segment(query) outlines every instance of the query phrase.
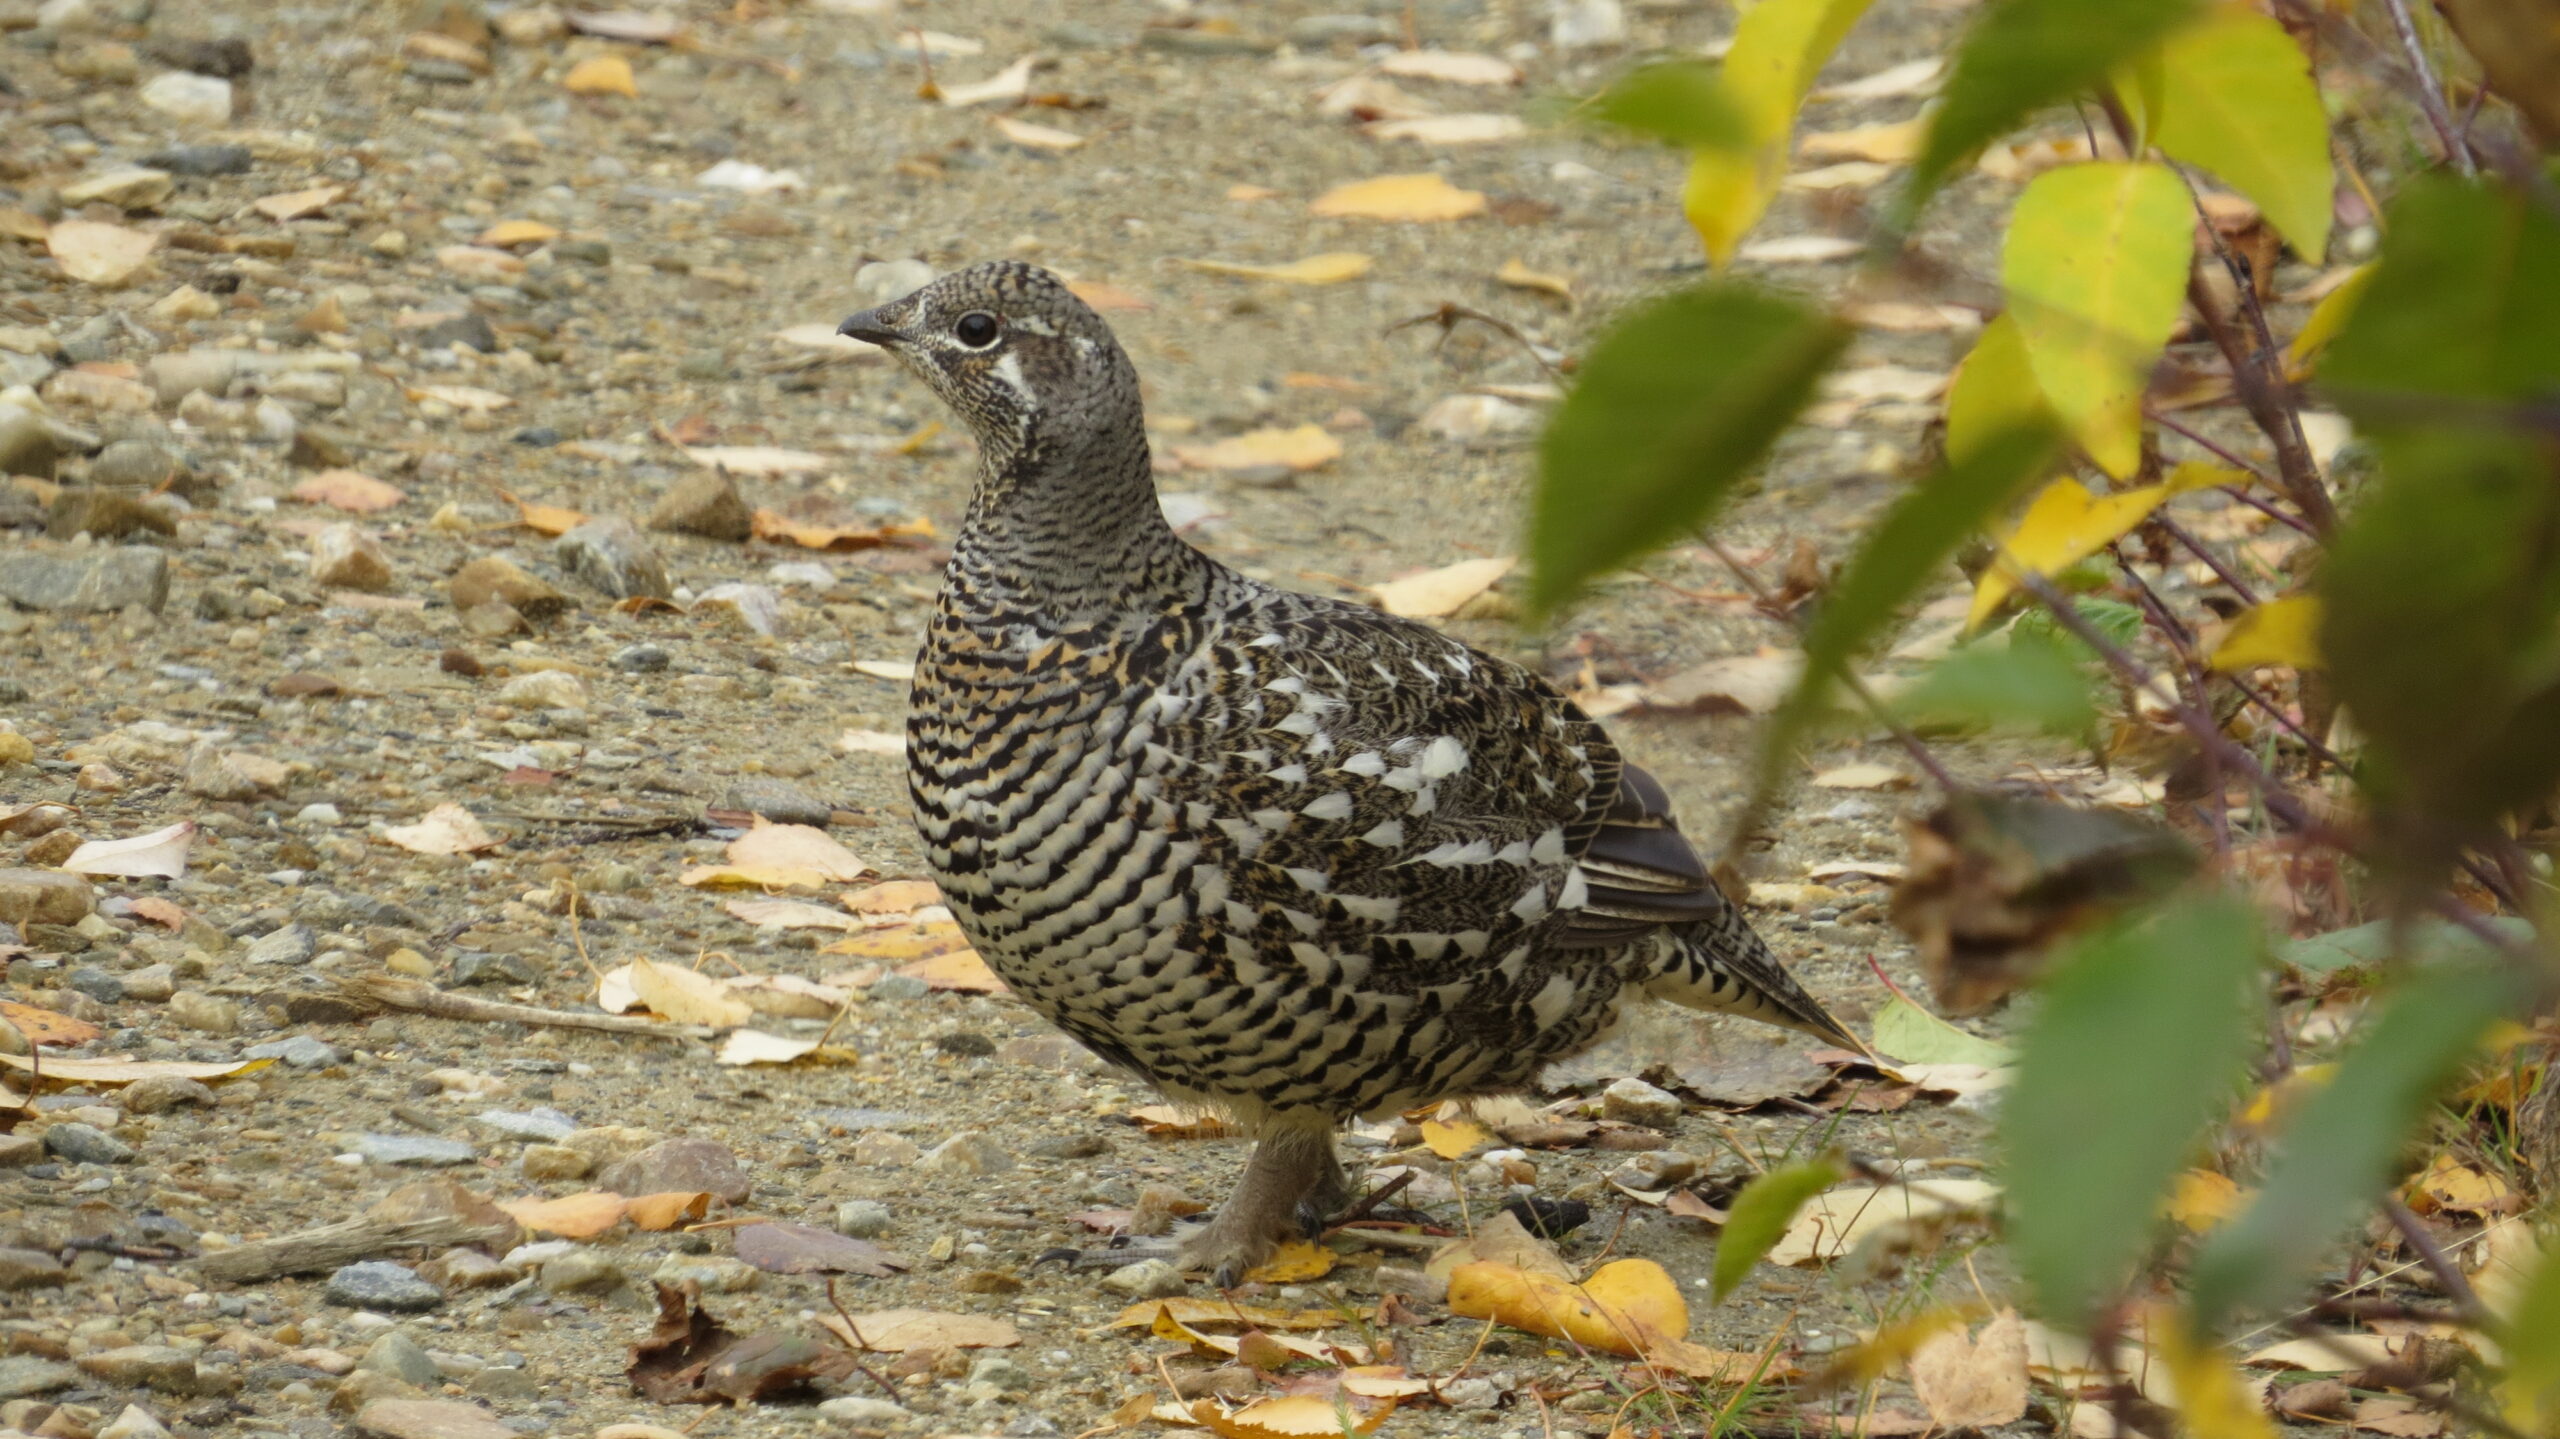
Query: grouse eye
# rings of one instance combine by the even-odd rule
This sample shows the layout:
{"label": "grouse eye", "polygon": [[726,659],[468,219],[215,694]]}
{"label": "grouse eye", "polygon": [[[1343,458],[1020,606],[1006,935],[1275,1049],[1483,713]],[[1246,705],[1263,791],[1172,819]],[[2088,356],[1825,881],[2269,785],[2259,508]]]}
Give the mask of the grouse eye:
{"label": "grouse eye", "polygon": [[969,312],[958,319],[953,331],[962,344],[973,349],[983,349],[993,344],[1000,333],[1000,323],[995,316],[987,312]]}

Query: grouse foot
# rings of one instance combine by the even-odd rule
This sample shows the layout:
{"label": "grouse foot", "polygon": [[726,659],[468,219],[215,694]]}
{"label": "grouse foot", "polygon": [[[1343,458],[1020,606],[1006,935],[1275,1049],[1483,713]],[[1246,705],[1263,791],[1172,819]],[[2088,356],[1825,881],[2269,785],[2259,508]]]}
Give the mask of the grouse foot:
{"label": "grouse foot", "polygon": [[1064,1258],[1075,1268],[1115,1267],[1161,1258],[1184,1270],[1206,1272],[1218,1288],[1233,1288],[1286,1238],[1318,1236],[1351,1200],[1350,1188],[1334,1152],[1331,1128],[1292,1127],[1271,1130],[1259,1141],[1237,1185],[1212,1219],[1182,1237],[1117,1244],[1095,1249],[1052,1251],[1041,1259]]}

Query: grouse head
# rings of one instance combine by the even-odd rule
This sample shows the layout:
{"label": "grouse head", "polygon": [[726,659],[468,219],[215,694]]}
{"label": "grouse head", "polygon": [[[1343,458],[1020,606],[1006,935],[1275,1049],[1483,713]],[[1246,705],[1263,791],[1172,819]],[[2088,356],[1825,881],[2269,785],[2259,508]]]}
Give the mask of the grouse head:
{"label": "grouse head", "polygon": [[884,346],[967,421],[991,462],[1074,461],[1097,441],[1144,435],[1136,371],[1104,321],[1052,273],[1020,262],[993,260],[945,275],[899,299],[845,319],[838,333]]}

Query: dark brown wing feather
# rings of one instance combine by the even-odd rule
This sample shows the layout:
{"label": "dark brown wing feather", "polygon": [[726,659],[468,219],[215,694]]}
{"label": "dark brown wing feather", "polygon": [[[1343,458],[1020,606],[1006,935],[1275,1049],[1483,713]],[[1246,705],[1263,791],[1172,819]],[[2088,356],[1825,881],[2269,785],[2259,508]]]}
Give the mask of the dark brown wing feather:
{"label": "dark brown wing feather", "polygon": [[1579,858],[1590,888],[1586,907],[1574,914],[1559,940],[1567,948],[1595,948],[1621,945],[1660,927],[1714,920],[1728,908],[1728,901],[1716,887],[1703,861],[1677,827],[1666,791],[1648,772],[1620,761],[1617,792]]}

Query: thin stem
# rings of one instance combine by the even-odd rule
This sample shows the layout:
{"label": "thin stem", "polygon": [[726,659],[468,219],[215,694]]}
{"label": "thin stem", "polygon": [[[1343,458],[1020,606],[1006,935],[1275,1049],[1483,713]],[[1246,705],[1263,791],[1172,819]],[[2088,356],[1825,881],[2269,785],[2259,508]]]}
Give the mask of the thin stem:
{"label": "thin stem", "polygon": [[2195,536],[2164,514],[2155,513],[2150,520],[2203,562],[2243,603],[2253,606],[2260,603],[2251,587],[2217,557]]}
{"label": "thin stem", "polygon": [[[1873,690],[1844,664],[1839,676],[1845,687],[1942,791],[1953,794],[1963,787],[1919,737],[1893,717]],[[1778,600],[1759,575],[1715,537],[1700,532],[1699,541],[1727,567],[1767,612],[1774,615],[1786,613]],[[1787,622],[1801,634],[1802,626],[1791,618]]]}
{"label": "thin stem", "polygon": [[2385,0],[2385,7],[2418,83],[2420,107],[2443,145],[2446,159],[2465,177],[2476,175],[2476,166],[2445,103],[2443,93],[2405,0]]}
{"label": "thin stem", "polygon": [[2383,1211],[2470,1325],[2485,1328],[2493,1322],[2493,1317],[2472,1286],[2421,1221],[2396,1194],[2382,1200]]}
{"label": "thin stem", "polygon": [[[2235,467],[2244,470],[2260,482],[2279,489],[2284,488],[2254,464],[2193,429],[2155,410],[2149,417],[2162,427],[2188,440]],[[2238,487],[2222,486],[2220,492],[2244,503],[2304,534],[2316,536],[2316,532],[2304,521]]]}

